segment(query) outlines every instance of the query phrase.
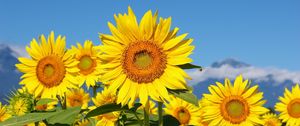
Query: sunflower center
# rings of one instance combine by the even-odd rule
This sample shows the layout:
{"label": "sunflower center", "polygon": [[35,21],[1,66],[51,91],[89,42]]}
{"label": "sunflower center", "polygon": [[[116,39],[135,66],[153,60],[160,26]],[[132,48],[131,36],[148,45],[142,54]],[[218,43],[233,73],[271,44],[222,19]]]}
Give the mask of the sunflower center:
{"label": "sunflower center", "polygon": [[292,100],[288,105],[288,107],[287,107],[289,115],[295,118],[299,118],[300,116],[300,98],[299,98]]}
{"label": "sunflower center", "polygon": [[269,120],[265,122],[265,126],[276,126],[276,121],[274,120]]}
{"label": "sunflower center", "polygon": [[54,55],[50,55],[45,57],[39,61],[37,66],[36,68],[36,72],[38,80],[46,87],[49,88],[56,86],[57,86],[61,83],[65,76],[66,71],[65,68],[64,64],[60,58]]}
{"label": "sunflower center", "polygon": [[225,98],[222,103],[221,106],[221,113],[225,120],[229,121],[234,124],[238,124],[242,122],[246,119],[249,114],[249,107],[246,101],[246,100],[239,96],[230,96],[226,98]]}
{"label": "sunflower center", "polygon": [[136,42],[128,46],[123,54],[123,59],[122,57],[123,64],[123,68],[128,78],[135,82],[140,83],[147,83],[152,82],[163,74],[167,64],[166,59],[167,58],[162,48],[161,48],[152,42],[150,41],[142,41],[140,42]]}
{"label": "sunflower center", "polygon": [[48,109],[47,108],[47,104],[43,104],[45,105],[39,105],[35,106],[35,109],[41,111]]}
{"label": "sunflower center", "polygon": [[188,124],[189,121],[191,116],[188,110],[183,107],[180,107],[175,110],[175,114],[174,114],[176,118],[177,118],[181,125],[182,124]]}
{"label": "sunflower center", "polygon": [[83,105],[83,100],[81,96],[75,96],[72,98],[70,98],[70,106],[75,107],[75,106],[79,106]]}
{"label": "sunflower center", "polygon": [[89,74],[93,72],[95,67],[96,67],[96,63],[95,62],[90,56],[87,55],[83,55],[85,56],[82,56],[79,60],[78,68],[80,69],[80,73],[81,73],[85,75]]}
{"label": "sunflower center", "polygon": [[51,64],[47,64],[49,65],[46,65],[44,69],[44,73],[46,77],[49,77],[53,76],[53,75],[55,71],[54,72],[54,68]]}
{"label": "sunflower center", "polygon": [[136,54],[135,56],[134,63],[136,66],[137,67],[141,69],[145,69],[146,68],[150,65],[151,65],[152,61],[152,58],[150,53],[145,51],[143,51],[141,52]]}

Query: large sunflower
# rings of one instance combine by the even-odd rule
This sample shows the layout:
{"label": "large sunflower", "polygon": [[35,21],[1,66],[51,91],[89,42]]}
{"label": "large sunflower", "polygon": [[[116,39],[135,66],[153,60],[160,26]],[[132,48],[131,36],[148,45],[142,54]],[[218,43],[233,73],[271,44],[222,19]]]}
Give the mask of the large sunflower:
{"label": "large sunflower", "polygon": [[29,54],[32,58],[17,58],[21,63],[16,65],[19,71],[23,72],[25,74],[21,77],[22,81],[21,80],[20,84],[25,85],[29,92],[34,94],[36,98],[39,94],[43,98],[51,98],[57,95],[62,95],[66,92],[68,88],[75,88],[77,83],[76,78],[74,78],[74,74],[78,73],[79,69],[76,67],[78,62],[74,60],[72,55],[68,50],[67,52],[65,48],[66,44],[65,39],[66,38],[59,35],[55,41],[54,32],[51,32],[47,40],[44,35],[40,35],[38,42],[34,38],[31,42],[29,48],[27,45],[26,49]]}
{"label": "large sunflower", "polygon": [[8,106],[2,105],[1,101],[0,103],[0,122],[2,122],[6,120],[11,117],[11,114],[9,114],[7,107]]}
{"label": "large sunflower", "polygon": [[99,50],[98,46],[94,46],[92,42],[93,41],[86,40],[88,41],[85,41],[84,45],[82,45],[79,43],[77,43],[77,47],[73,46],[72,47],[70,51],[74,54],[76,59],[79,63],[77,66],[80,70],[78,77],[77,75],[76,77],[79,81],[80,86],[85,82],[88,88],[91,86],[95,86],[96,82],[100,81],[99,80],[100,72],[100,60],[98,56]]}
{"label": "large sunflower", "polygon": [[300,124],[300,91],[299,86],[297,83],[292,89],[292,91],[290,91],[287,89],[285,89],[284,95],[283,97],[279,97],[280,102],[278,103],[276,103],[275,108],[276,111],[280,112],[279,118],[283,120],[282,121],[287,123],[287,126],[299,126]]}
{"label": "large sunflower", "polygon": [[268,114],[264,114],[262,117],[263,121],[264,121],[263,125],[266,126],[281,126],[282,125],[281,120],[279,120],[278,116],[276,114],[272,113],[266,113]]}
{"label": "large sunflower", "polygon": [[165,106],[164,110],[166,113],[167,114],[171,115],[177,119],[180,123],[182,126],[189,125],[194,125],[199,126],[203,125],[198,121],[201,120],[201,113],[200,108],[199,108],[196,106],[181,99],[173,97],[171,97],[171,99],[169,102],[169,104],[165,104],[166,108]]}
{"label": "large sunflower", "polygon": [[133,11],[128,6],[128,14],[123,14],[115,15],[116,25],[115,26],[109,22],[108,25],[112,34],[113,35],[103,34],[100,35],[103,45],[101,46],[101,50],[103,53],[100,58],[101,58],[103,71],[102,81],[111,85],[109,88],[116,91],[119,90],[117,103],[127,104],[129,102],[129,106],[139,97],[141,103],[145,105],[149,96],[156,101],[164,101],[170,99],[166,88],[173,89],[186,89],[186,80],[184,79],[190,77],[180,68],[176,65],[180,65],[192,62],[192,58],[187,57],[191,54],[194,47],[190,45],[193,39],[185,39],[187,34],[176,36],[178,29],[177,27],[170,32],[171,24],[171,18],[160,18],[159,22],[157,22],[157,13],[152,14],[151,10],[145,13],[139,24]]}
{"label": "large sunflower", "polygon": [[263,92],[258,92],[258,85],[251,87],[247,80],[243,81],[242,76],[238,76],[235,81],[233,85],[231,84],[230,80],[226,79],[224,85],[218,82],[216,84],[218,85],[212,85],[208,88],[211,94],[204,94],[204,102],[203,106],[204,114],[204,120],[211,123],[208,125],[215,126],[217,125],[222,126],[226,126],[230,125],[235,126],[251,126],[259,124],[263,124],[263,122],[260,118],[260,114],[261,115],[269,111],[267,108],[263,107],[263,105],[266,101],[261,99],[263,98]]}

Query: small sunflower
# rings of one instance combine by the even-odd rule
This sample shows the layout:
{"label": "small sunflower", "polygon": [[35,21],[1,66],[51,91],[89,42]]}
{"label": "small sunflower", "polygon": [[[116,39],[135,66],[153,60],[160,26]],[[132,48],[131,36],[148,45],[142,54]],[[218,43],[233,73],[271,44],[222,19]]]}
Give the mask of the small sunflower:
{"label": "small sunflower", "polygon": [[101,79],[103,83],[109,83],[111,89],[115,91],[119,90],[117,103],[124,105],[129,102],[129,106],[136,101],[137,96],[143,105],[145,105],[149,96],[156,101],[164,101],[169,99],[169,95],[167,89],[186,89],[186,78],[191,78],[177,65],[180,65],[192,62],[192,58],[187,57],[191,54],[194,47],[190,45],[193,39],[184,39],[188,34],[184,34],[177,36],[178,28],[176,28],[170,31],[171,25],[171,17],[165,19],[161,17],[157,23],[158,13],[153,14],[151,10],[145,13],[139,24],[134,13],[130,7],[128,7],[128,14],[123,14],[115,15],[116,26],[109,22],[108,25],[112,35],[105,34],[101,34],[100,38],[103,44],[100,49],[103,53],[100,57],[103,70],[102,69],[103,75]]}
{"label": "small sunflower", "polygon": [[16,64],[17,69],[25,74],[20,78],[22,79],[20,83],[21,85],[25,85],[29,92],[34,94],[36,97],[40,96],[43,98],[52,98],[58,95],[62,95],[66,92],[68,88],[75,88],[77,83],[76,78],[73,76],[78,73],[79,69],[75,66],[79,63],[73,59],[73,55],[68,51],[67,52],[65,48],[66,44],[65,39],[66,38],[59,35],[55,40],[54,33],[55,32],[51,32],[47,40],[44,35],[40,35],[38,42],[34,39],[31,41],[30,46],[25,47],[31,58],[17,58],[22,63]]}
{"label": "small sunflower", "polygon": [[289,126],[299,126],[300,124],[300,91],[299,86],[297,83],[292,89],[292,91],[289,91],[286,87],[283,98],[280,96],[279,98],[280,102],[278,103],[276,103],[275,108],[276,111],[280,112],[279,118],[282,119],[283,122],[286,122],[286,125]]}
{"label": "small sunflower", "polygon": [[243,81],[242,76],[238,76],[235,81],[233,85],[231,84],[230,80],[226,79],[224,85],[218,82],[216,84],[218,85],[212,85],[208,88],[211,94],[204,94],[204,102],[203,106],[204,114],[204,120],[211,123],[208,125],[214,126],[218,125],[222,126],[226,126],[230,125],[235,126],[243,126],[247,125],[251,126],[259,124],[263,124],[263,122],[260,118],[260,115],[264,114],[270,110],[262,106],[266,101],[261,99],[263,98],[263,92],[258,92],[258,85],[251,87],[247,80]]}
{"label": "small sunflower", "polygon": [[12,92],[12,93],[8,100],[9,104],[8,108],[12,115],[20,116],[30,112],[33,110],[34,106],[34,102],[33,95],[32,95],[25,90],[19,90],[21,91]]}
{"label": "small sunflower", "polygon": [[73,46],[72,47],[70,50],[74,55],[75,53],[75,59],[80,63],[76,66],[80,69],[79,75],[75,77],[79,80],[80,87],[85,81],[88,89],[91,86],[95,86],[96,82],[98,82],[100,74],[100,60],[98,56],[99,50],[98,46],[94,46],[92,42],[93,41],[86,40],[88,41],[85,41],[84,45],[82,45],[79,43],[77,43],[77,47]]}
{"label": "small sunflower", "polygon": [[282,124],[280,120],[279,120],[277,115],[273,113],[266,113],[268,114],[264,114],[262,117],[263,121],[264,121],[263,125],[266,126],[281,126]]}
{"label": "small sunflower", "polygon": [[85,91],[81,88],[79,89],[72,89],[68,91],[67,90],[66,96],[66,100],[68,108],[69,107],[82,106],[82,109],[86,109],[88,107],[88,103],[90,99],[89,94],[84,92]]}
{"label": "small sunflower", "polygon": [[[116,103],[117,97],[114,91],[110,90],[106,88],[105,87],[103,91],[102,89],[101,93],[98,92],[95,98],[92,98],[92,100],[95,106],[91,107],[91,109],[95,109],[95,108],[103,105],[112,103]],[[99,126],[115,126],[115,123],[118,119],[120,113],[118,112],[110,112],[112,113],[108,113],[100,115],[95,117],[96,120],[98,120],[96,125]]]}
{"label": "small sunflower", "polygon": [[0,122],[2,122],[6,120],[11,117],[11,114],[9,114],[7,107],[8,106],[2,105],[1,101],[0,103]]}
{"label": "small sunflower", "polygon": [[164,110],[166,113],[167,114],[171,115],[177,119],[180,123],[182,126],[189,125],[197,125],[197,126],[201,125],[199,122],[200,118],[201,120],[201,115],[200,108],[199,108],[196,106],[181,99],[173,97],[170,98],[169,104],[165,104],[166,108],[165,106]]}

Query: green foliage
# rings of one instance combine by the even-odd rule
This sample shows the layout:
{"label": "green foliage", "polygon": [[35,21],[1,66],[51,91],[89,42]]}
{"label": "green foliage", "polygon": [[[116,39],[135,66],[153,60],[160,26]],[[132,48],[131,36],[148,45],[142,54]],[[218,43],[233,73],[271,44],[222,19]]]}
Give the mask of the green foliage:
{"label": "green foliage", "polygon": [[41,121],[54,115],[56,113],[54,112],[48,113],[44,112],[42,113],[32,113],[26,114],[22,116],[19,116],[11,118],[5,121],[0,123],[0,126],[20,126],[25,125],[27,124],[36,122]]}
{"label": "green foliage", "polygon": [[23,125],[41,121],[46,120],[47,123],[50,124],[65,124],[69,125],[75,122],[75,117],[79,114],[80,110],[80,107],[73,107],[75,108],[71,108],[64,110],[59,110],[55,112],[48,112],[30,113],[21,116],[17,116],[9,119],[5,121],[0,123],[0,126],[21,126]]}
{"label": "green foliage", "polygon": [[55,99],[45,98],[43,99],[41,99],[36,102],[37,107],[39,105],[43,105],[56,101]]}
{"label": "green foliage", "polygon": [[168,92],[173,95],[179,98],[180,98],[185,101],[189,103],[193,104],[197,106],[199,106],[198,103],[198,98],[194,94],[189,91],[191,90],[174,90],[168,89]]}
{"label": "green foliage", "polygon": [[200,66],[195,65],[188,63],[187,64],[179,65],[177,66],[183,69],[200,69],[200,71],[202,71],[202,67]]}
{"label": "green foliage", "polygon": [[141,106],[141,104],[139,103],[135,104],[134,107],[129,109],[129,107],[127,105],[122,107],[120,104],[110,103],[112,104],[106,104],[96,108],[96,109],[93,110],[88,113],[87,114],[85,118],[88,118],[96,116],[103,114],[112,112],[117,111],[127,111],[131,112],[136,111],[139,106]]}
{"label": "green foliage", "polygon": [[77,106],[79,107],[75,107],[64,110],[60,110],[56,112],[55,113],[54,115],[46,119],[47,121],[47,123],[52,124],[70,124],[74,123],[74,121],[81,110],[81,106]]}

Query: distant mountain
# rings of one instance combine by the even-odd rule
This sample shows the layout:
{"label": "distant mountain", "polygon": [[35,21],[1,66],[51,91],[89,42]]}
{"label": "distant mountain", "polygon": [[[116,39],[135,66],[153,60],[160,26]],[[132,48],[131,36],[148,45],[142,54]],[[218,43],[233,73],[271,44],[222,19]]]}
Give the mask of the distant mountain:
{"label": "distant mountain", "polygon": [[18,84],[21,73],[20,73],[16,70],[15,65],[18,61],[16,57],[19,55],[8,46],[6,45],[0,44],[0,86],[0,101],[5,103],[4,99],[13,89],[17,89],[19,86]]}
{"label": "distant mountain", "polygon": [[250,65],[240,61],[234,60],[236,59],[229,58],[227,59],[226,59],[222,61],[213,63],[211,66],[214,68],[219,68],[225,65],[228,65],[234,68],[236,68],[249,67]]}
{"label": "distant mountain", "polygon": [[285,88],[291,88],[295,84],[300,82],[300,72],[292,72],[287,70],[274,68],[258,68],[234,59],[225,59],[225,60],[213,63],[210,67],[204,68],[203,71],[196,70],[188,72],[190,76],[194,79],[188,82],[193,85],[194,93],[200,98],[202,97],[201,94],[208,93],[208,86],[215,83],[216,81],[224,83],[224,78],[228,78],[234,82],[235,77],[242,74],[245,79],[251,80],[251,85],[257,84],[259,85],[259,89],[264,92],[264,96],[267,101],[266,106],[269,107],[273,107],[277,101],[279,95],[280,97],[283,93]]}

